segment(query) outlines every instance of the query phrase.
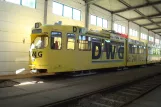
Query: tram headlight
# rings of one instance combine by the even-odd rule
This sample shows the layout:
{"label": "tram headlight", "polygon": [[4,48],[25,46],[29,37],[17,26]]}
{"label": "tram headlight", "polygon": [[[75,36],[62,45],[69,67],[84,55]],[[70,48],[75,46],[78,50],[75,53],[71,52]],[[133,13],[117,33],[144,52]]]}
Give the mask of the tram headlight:
{"label": "tram headlight", "polygon": [[36,66],[32,64],[33,65],[29,65],[29,66],[34,67]]}
{"label": "tram headlight", "polygon": [[29,72],[33,73],[37,73],[37,70],[33,69]]}

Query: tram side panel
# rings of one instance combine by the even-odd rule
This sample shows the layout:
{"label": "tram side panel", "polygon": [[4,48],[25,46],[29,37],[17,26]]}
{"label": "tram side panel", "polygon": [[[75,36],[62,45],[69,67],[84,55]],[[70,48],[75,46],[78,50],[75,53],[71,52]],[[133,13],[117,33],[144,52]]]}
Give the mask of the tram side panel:
{"label": "tram side panel", "polygon": [[135,41],[128,39],[127,48],[127,66],[133,66],[138,64],[136,63],[137,61],[137,50],[135,45]]}
{"label": "tram side panel", "polygon": [[59,32],[61,31],[54,31],[52,35],[51,36],[51,42],[50,40],[51,49],[49,55],[50,56],[49,65],[51,69],[50,71],[53,72],[67,72],[72,71],[70,72],[80,70],[77,66],[79,63],[79,58],[81,58],[78,52],[77,50],[76,52],[77,46],[76,48],[76,43],[77,37],[75,33],[64,30],[65,31]]}
{"label": "tram side panel", "polygon": [[146,54],[147,49],[146,44],[142,42],[139,43],[137,49],[138,47],[138,64],[141,65],[146,65],[147,57],[147,52]]}
{"label": "tram side panel", "polygon": [[148,43],[147,52],[148,50],[147,55],[147,64],[151,64],[155,63],[154,58],[155,60],[153,53],[154,48],[150,45]]}
{"label": "tram side panel", "polygon": [[141,42],[135,40],[129,39],[128,38],[127,49],[127,66],[131,66],[142,65],[146,64],[146,46]]}
{"label": "tram side panel", "polygon": [[160,61],[160,46],[158,44],[156,47],[156,52],[155,53],[157,58],[156,59],[156,63],[159,63]]}
{"label": "tram side panel", "polygon": [[152,64],[160,62],[160,49],[158,48],[154,45],[148,45],[148,53],[147,64]]}
{"label": "tram side panel", "polygon": [[122,41],[115,39],[104,39],[103,42],[104,43],[102,46],[102,42],[99,40],[97,40],[99,41],[93,40],[97,38],[93,38],[92,43],[92,68],[96,69],[99,68],[109,68],[118,67],[122,67],[126,66],[126,47],[125,49],[126,45],[125,40],[124,38]]}
{"label": "tram side panel", "polygon": [[29,57],[30,55],[29,59],[30,63],[29,61],[29,66],[32,71],[37,72],[37,71],[40,72],[47,72],[47,69],[49,69],[48,66],[49,68],[48,64],[49,66],[48,61],[48,51],[49,49],[48,44],[48,40],[49,40],[47,35],[45,34],[37,33],[39,34],[31,34],[31,45],[29,53]]}
{"label": "tram side panel", "polygon": [[[138,65],[146,63],[146,55],[144,52],[143,45],[142,45],[134,46],[134,44],[136,43],[128,43],[130,42],[126,40],[118,34],[111,34],[110,38],[104,37],[97,35],[98,36],[85,34],[80,36],[79,32],[73,32],[73,27],[67,27],[63,29],[59,27],[60,28],[56,28],[57,26],[51,27],[53,26],[48,26],[52,28],[48,30],[49,43],[48,46],[43,49],[38,49],[32,50],[40,57],[41,55],[40,50],[42,53],[42,58],[37,58],[34,60],[36,61],[31,64],[35,65],[35,69],[47,69],[48,72],[64,72],[86,70],[103,68],[122,67],[126,66],[127,62],[127,66],[131,66]],[[142,46],[140,48],[139,50],[138,46]],[[141,54],[137,53],[139,52],[143,53]],[[131,48],[131,44],[133,45]],[[55,30],[50,30],[53,29]]]}

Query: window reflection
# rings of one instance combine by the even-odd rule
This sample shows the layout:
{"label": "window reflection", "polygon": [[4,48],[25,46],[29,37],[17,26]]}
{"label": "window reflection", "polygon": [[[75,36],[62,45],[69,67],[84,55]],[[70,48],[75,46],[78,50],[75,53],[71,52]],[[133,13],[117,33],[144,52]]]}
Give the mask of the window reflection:
{"label": "window reflection", "polygon": [[64,9],[63,16],[70,18],[72,18],[72,8],[67,6],[64,6]]}
{"label": "window reflection", "polygon": [[5,1],[17,4],[20,4],[20,0],[5,0]]}
{"label": "window reflection", "polygon": [[57,15],[60,15],[61,17],[63,10],[63,5],[55,2],[53,2],[53,13]]}
{"label": "window reflection", "polygon": [[33,8],[35,8],[36,1],[34,0],[22,0],[22,5]]}

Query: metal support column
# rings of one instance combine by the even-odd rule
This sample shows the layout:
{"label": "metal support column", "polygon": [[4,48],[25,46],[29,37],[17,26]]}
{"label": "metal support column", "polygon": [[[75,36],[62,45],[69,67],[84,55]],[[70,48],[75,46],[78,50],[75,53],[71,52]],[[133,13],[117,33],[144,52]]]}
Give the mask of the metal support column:
{"label": "metal support column", "polygon": [[149,42],[150,30],[148,30],[147,39],[147,45]]}
{"label": "metal support column", "polygon": [[139,42],[141,39],[141,26],[139,26]]}
{"label": "metal support column", "polygon": [[85,6],[85,26],[87,29],[88,31],[89,27],[89,12],[90,4],[86,3]]}
{"label": "metal support column", "polygon": [[44,7],[44,18],[43,22],[44,20],[43,24],[47,24],[47,17],[48,5],[48,0],[45,0]]}
{"label": "metal support column", "polygon": [[111,13],[111,30],[113,30],[114,21],[113,18],[113,13]]}
{"label": "metal support column", "polygon": [[127,32],[128,38],[130,34],[129,30],[130,26],[130,21],[128,21]]}

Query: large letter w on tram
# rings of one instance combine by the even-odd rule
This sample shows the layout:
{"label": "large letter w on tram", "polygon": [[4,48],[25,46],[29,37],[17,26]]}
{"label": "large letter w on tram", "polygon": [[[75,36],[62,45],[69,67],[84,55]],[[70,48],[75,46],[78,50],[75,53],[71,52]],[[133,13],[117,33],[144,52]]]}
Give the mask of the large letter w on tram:
{"label": "large letter w on tram", "polygon": [[107,59],[110,59],[111,56],[111,59],[114,59],[115,54],[116,46],[114,46],[113,50],[112,47],[111,43],[109,43],[105,42],[105,46],[106,56]]}

